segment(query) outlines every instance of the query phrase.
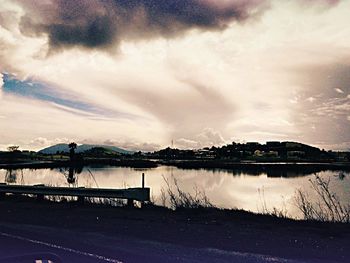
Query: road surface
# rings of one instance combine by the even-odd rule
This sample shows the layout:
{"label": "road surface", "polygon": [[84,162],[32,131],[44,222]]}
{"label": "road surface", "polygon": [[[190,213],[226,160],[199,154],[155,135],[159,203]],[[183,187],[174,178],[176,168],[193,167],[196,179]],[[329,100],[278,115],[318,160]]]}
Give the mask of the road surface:
{"label": "road surface", "polygon": [[45,201],[37,202],[17,197],[9,197],[0,202],[0,257],[37,252],[49,252],[59,255],[64,262],[147,262],[215,262],[287,262],[338,263],[349,262],[350,254],[350,230],[349,225],[312,222],[305,222],[254,214],[240,210],[201,209],[173,211],[148,205],[141,209],[88,204],[82,205],[71,202],[54,203]]}
{"label": "road surface", "polygon": [[61,258],[62,262],[82,262],[86,263],[95,262],[129,263],[138,262],[160,262],[164,263],[169,262],[213,262],[240,262],[245,263],[270,262],[301,263],[301,261],[295,261],[260,255],[235,252],[209,248],[194,248],[152,241],[142,240],[119,236],[108,236],[95,233],[79,232],[48,227],[43,227],[27,225],[5,224],[0,224],[0,257],[16,256],[35,253],[52,253],[57,255]]}

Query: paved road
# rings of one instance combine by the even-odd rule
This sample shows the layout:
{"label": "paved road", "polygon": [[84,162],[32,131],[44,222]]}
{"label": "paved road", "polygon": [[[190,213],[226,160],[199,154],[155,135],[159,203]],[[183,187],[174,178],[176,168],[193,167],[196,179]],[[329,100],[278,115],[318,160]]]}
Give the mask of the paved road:
{"label": "paved road", "polygon": [[2,257],[35,253],[53,253],[59,256],[63,262],[85,263],[96,262],[112,262],[116,263],[123,262],[127,263],[140,262],[160,262],[164,263],[169,262],[199,262],[209,262],[213,263],[218,262],[240,262],[244,263],[269,262],[297,263],[297,261],[292,261],[260,255],[249,254],[245,254],[208,248],[195,249],[181,246],[144,240],[138,240],[121,236],[112,236],[100,235],[97,233],[90,233],[74,232],[55,228],[21,225],[5,224],[7,225],[0,225],[0,258]]}

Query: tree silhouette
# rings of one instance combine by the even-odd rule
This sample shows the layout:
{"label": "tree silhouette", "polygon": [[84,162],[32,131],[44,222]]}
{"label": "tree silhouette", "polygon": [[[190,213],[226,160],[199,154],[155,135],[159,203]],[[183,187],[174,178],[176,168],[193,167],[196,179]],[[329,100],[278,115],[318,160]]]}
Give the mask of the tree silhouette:
{"label": "tree silhouette", "polygon": [[69,184],[71,184],[75,183],[76,180],[74,171],[75,161],[75,149],[77,148],[77,144],[75,142],[71,142],[68,146],[70,150],[70,161],[69,174],[67,180]]}
{"label": "tree silhouette", "polygon": [[10,152],[14,152],[18,151],[19,147],[20,146],[10,146],[6,149]]}
{"label": "tree silhouette", "polygon": [[74,151],[77,147],[77,144],[75,142],[71,142],[68,146],[70,149],[74,149]]}
{"label": "tree silhouette", "polygon": [[70,150],[70,159],[72,162],[75,154],[75,149],[77,148],[77,144],[75,142],[71,142],[68,146]]}

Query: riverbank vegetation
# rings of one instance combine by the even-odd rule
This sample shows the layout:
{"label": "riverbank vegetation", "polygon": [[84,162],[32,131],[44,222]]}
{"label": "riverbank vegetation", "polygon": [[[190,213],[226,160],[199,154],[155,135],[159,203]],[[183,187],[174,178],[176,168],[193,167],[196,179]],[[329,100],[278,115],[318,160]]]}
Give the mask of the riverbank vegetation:
{"label": "riverbank vegetation", "polygon": [[299,188],[296,192],[295,200],[297,206],[302,213],[305,220],[310,220],[326,222],[337,222],[350,223],[350,206],[349,202],[345,202],[332,190],[330,182],[330,178],[325,179],[317,175],[312,179],[310,179],[311,188],[316,196],[316,198],[310,198],[310,195],[304,191]]}

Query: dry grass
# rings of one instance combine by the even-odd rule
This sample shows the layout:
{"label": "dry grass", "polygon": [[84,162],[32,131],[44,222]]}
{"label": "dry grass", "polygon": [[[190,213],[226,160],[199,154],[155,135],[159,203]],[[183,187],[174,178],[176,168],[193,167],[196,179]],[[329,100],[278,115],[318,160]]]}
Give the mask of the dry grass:
{"label": "dry grass", "polygon": [[161,201],[163,206],[165,206],[169,198],[170,207],[175,210],[178,209],[183,209],[183,208],[187,209],[210,208],[214,208],[213,204],[211,203],[206,195],[204,190],[200,190],[196,187],[194,187],[194,194],[188,193],[182,190],[179,185],[177,179],[172,177],[172,185],[163,175],[163,178],[167,186],[167,189],[161,189]]}
{"label": "dry grass", "polygon": [[315,175],[314,179],[310,179],[310,183],[312,188],[315,192],[317,196],[317,201],[312,201],[308,194],[300,189],[296,190],[295,202],[300,211],[302,212],[304,219],[309,220],[321,221],[350,223],[350,205],[342,203],[340,199],[336,193],[331,189],[330,182],[330,178],[324,179],[317,175]]}
{"label": "dry grass", "polygon": [[288,213],[285,202],[283,200],[283,204],[282,208],[272,207],[274,208],[270,209],[267,206],[265,196],[265,191],[263,187],[262,189],[258,189],[259,196],[259,200],[261,205],[262,206],[258,207],[258,211],[260,214],[269,215],[274,217],[283,218],[289,218]]}

